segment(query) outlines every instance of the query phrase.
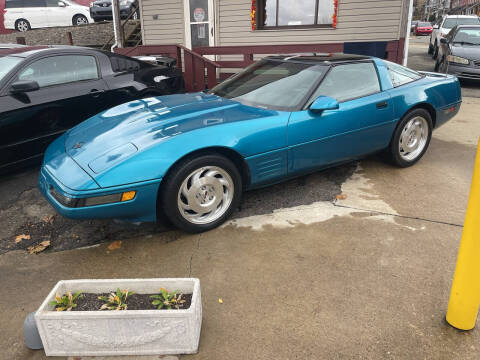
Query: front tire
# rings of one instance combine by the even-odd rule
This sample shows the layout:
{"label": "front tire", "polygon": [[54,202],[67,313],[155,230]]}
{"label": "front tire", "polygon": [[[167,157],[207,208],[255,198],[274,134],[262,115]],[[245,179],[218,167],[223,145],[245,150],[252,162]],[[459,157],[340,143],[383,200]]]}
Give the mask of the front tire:
{"label": "front tire", "polygon": [[24,19],[20,19],[15,22],[15,29],[20,32],[25,32],[30,30],[31,29],[31,25],[30,24],[27,20]]}
{"label": "front tire", "polygon": [[166,178],[159,199],[159,203],[165,215],[176,227],[191,233],[196,233],[210,230],[220,225],[229,217],[240,202],[242,193],[242,179],[238,169],[230,160],[220,155],[212,153],[184,160],[177,164],[169,173]]}
{"label": "front tire", "polygon": [[424,109],[416,109],[406,114],[402,119],[396,129],[390,144],[390,158],[394,165],[401,167],[408,167],[413,165],[422,158],[428,147],[432,136],[432,120],[429,112]]}
{"label": "front tire", "polygon": [[435,61],[437,59],[439,50],[437,43],[437,41],[435,41],[432,57]]}
{"label": "front tire", "polygon": [[433,47],[431,41],[432,40],[430,36],[430,38],[428,50],[428,55],[432,55],[433,53]]}

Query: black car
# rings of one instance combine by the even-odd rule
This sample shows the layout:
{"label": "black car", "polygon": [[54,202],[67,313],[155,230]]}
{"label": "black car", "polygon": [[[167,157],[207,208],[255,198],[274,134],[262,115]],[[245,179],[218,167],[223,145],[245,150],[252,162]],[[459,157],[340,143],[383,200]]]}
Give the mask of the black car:
{"label": "black car", "polygon": [[25,165],[32,162],[39,162],[45,149],[52,140],[73,126],[104,110],[131,100],[153,96],[184,92],[184,84],[181,71],[173,66],[156,66],[133,58],[92,49],[77,47],[59,47],[35,46],[0,50],[0,172],[19,165]]}
{"label": "black car", "polygon": [[445,37],[440,40],[441,44],[435,67],[435,71],[456,75],[458,78],[480,80],[480,25],[456,25]]}
{"label": "black car", "polygon": [[[111,0],[96,0],[90,4],[90,15],[96,23],[97,22],[107,20],[112,20],[113,17],[112,12],[112,4]],[[139,19],[138,0],[119,0],[119,6],[120,18],[125,19],[134,11],[135,11],[130,19],[135,20]]]}

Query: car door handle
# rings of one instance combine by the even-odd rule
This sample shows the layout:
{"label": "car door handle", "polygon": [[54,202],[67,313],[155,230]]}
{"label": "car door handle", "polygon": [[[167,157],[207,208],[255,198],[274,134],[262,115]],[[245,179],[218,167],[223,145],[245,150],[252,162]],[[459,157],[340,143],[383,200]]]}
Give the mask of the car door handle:
{"label": "car door handle", "polygon": [[104,90],[93,89],[90,91],[90,95],[94,96],[92,97],[97,97],[101,95],[101,94],[105,92]]}
{"label": "car door handle", "polygon": [[376,108],[379,109],[385,108],[388,107],[388,103],[385,101],[377,103],[376,104]]}

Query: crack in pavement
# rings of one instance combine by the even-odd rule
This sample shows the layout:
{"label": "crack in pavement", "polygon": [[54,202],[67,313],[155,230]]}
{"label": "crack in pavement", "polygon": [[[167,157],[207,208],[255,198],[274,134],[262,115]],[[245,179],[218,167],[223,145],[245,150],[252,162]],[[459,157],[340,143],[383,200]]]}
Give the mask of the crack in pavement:
{"label": "crack in pavement", "polygon": [[189,272],[188,277],[191,277],[192,271],[192,266],[193,258],[196,252],[199,250],[200,246],[200,241],[202,237],[203,234],[199,234],[198,237],[197,241],[197,245],[196,249],[193,250],[191,256],[190,255],[189,266]]}
{"label": "crack in pavement", "polygon": [[401,218],[409,219],[414,220],[418,220],[433,223],[459,227],[463,228],[463,225],[437,220],[430,219],[419,217],[403,215],[385,212],[374,210],[366,209],[355,207],[344,205],[337,204],[335,200],[331,203],[336,207],[339,207],[349,209],[356,210],[364,212],[374,213],[380,215],[384,215]]}

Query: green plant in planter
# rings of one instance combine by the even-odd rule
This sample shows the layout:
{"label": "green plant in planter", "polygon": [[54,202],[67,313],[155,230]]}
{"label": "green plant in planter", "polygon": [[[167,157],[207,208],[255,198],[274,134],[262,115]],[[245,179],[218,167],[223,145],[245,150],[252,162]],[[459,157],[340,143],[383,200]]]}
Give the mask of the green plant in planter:
{"label": "green plant in planter", "polygon": [[133,294],[133,291],[124,290],[120,290],[120,288],[117,288],[116,293],[113,292],[108,295],[110,296],[99,296],[98,298],[106,303],[101,306],[100,310],[127,310],[127,298]]}
{"label": "green plant in planter", "polygon": [[50,305],[54,306],[56,311],[69,311],[76,307],[77,305],[75,302],[77,299],[82,293],[81,290],[73,295],[72,294],[71,292],[67,292],[65,295],[61,296],[57,293],[56,292],[55,300],[49,302]]}
{"label": "green plant in planter", "polygon": [[152,295],[151,298],[156,299],[152,303],[153,305],[158,306],[158,309],[166,308],[168,309],[172,309],[172,307],[179,309],[179,306],[185,303],[185,299],[182,299],[183,294],[178,294],[178,290],[170,293],[167,289],[161,288],[160,290],[160,294],[156,295]]}

